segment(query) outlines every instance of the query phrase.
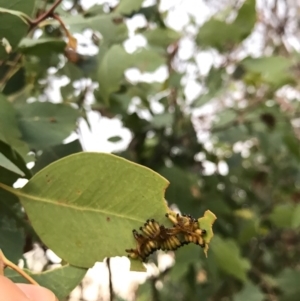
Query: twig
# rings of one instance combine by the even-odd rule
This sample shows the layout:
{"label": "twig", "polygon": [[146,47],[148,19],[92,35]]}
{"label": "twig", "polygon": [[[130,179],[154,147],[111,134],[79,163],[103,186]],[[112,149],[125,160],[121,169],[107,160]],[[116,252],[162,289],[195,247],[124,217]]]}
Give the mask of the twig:
{"label": "twig", "polygon": [[154,278],[150,278],[151,289],[152,293],[152,301],[160,301],[160,298],[159,293],[156,287],[156,280],[158,279]]}
{"label": "twig", "polygon": [[68,39],[68,42],[67,47],[71,49],[76,50],[77,46],[77,41],[68,30],[63,22],[59,16],[55,14],[52,14],[52,17],[57,20],[60,24],[60,25],[64,31]]}
{"label": "twig", "polygon": [[34,20],[31,21],[30,25],[31,29],[35,28],[39,23],[48,18],[53,16],[54,11],[62,1],[63,0],[56,0],[54,4],[51,6],[49,10],[44,13]]}
{"label": "twig", "polygon": [[39,285],[31,276],[30,276],[16,265],[7,259],[1,250],[0,251],[0,275],[3,275],[4,273],[4,268],[8,267],[14,270],[32,284],[40,286]]}
{"label": "twig", "polygon": [[108,258],[106,264],[107,262],[107,266],[109,274],[109,285],[110,299],[108,300],[113,301],[114,299],[114,294],[112,280],[112,275],[110,263],[110,258]]}
{"label": "twig", "polygon": [[61,19],[57,14],[54,14],[52,15],[53,19],[54,19],[58,21],[60,25],[66,33],[67,37],[69,34],[69,32],[65,25]]}
{"label": "twig", "polygon": [[[4,89],[6,84],[9,80],[21,67],[18,63],[19,63],[20,59],[22,58],[22,54],[17,54],[16,56],[11,63],[11,65],[10,67],[3,77],[0,82],[0,91],[2,92]],[[0,64],[0,65],[1,66],[4,63]]]}

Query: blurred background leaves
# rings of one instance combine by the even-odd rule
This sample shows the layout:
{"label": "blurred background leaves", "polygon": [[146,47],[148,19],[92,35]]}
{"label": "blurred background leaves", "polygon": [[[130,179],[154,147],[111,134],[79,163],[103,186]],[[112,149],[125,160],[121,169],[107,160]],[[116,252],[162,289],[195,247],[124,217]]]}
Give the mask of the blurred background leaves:
{"label": "blurred background leaves", "polygon": [[[184,7],[180,2],[127,0],[103,2],[87,7],[85,1],[63,1],[56,11],[70,33],[78,39],[78,47],[74,49],[64,48],[67,42],[66,33],[57,20],[47,19],[32,31],[28,31],[28,25],[20,17],[22,12],[34,19],[52,6],[54,1],[0,1],[0,7],[20,12],[14,15],[0,12],[0,89],[0,181],[11,186],[20,178],[24,181],[49,164],[65,156],[85,150],[104,150],[104,140],[109,151],[155,170],[171,182],[165,196],[169,206],[199,218],[207,208],[219,217],[214,225],[216,236],[212,241],[207,260],[196,247],[183,248],[175,254],[170,254],[176,264],[165,269],[161,268],[159,262],[160,255],[151,257],[150,263],[159,269],[136,292],[134,300],[235,300],[278,300],[297,301],[299,296],[300,206],[299,140],[300,136],[299,51],[299,3],[295,1],[233,0],[191,1],[189,13],[172,24],[170,16]],[[9,259],[16,262],[37,243],[46,250],[33,230],[17,199],[9,193],[0,189],[0,245]],[[118,130],[113,130],[113,124],[119,124]],[[136,43],[130,44],[129,39],[135,39]],[[103,126],[99,132],[94,129]]]}

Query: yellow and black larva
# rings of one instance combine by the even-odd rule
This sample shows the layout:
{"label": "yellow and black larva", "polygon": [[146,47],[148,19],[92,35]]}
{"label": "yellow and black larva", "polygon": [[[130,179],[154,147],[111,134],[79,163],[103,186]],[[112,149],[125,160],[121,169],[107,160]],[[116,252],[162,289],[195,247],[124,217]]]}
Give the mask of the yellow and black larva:
{"label": "yellow and black larva", "polygon": [[136,249],[128,249],[124,250],[128,253],[128,257],[145,261],[150,254],[160,249],[164,251],[175,250],[182,246],[190,243],[194,243],[201,246],[204,249],[206,245],[204,239],[203,239],[206,234],[206,230],[200,229],[197,219],[194,218],[189,215],[170,214],[167,212],[166,217],[173,223],[173,227],[168,228],[163,225],[161,225],[153,219],[147,220],[143,227],[140,227],[141,234],[137,230],[133,230],[133,235],[137,243]]}

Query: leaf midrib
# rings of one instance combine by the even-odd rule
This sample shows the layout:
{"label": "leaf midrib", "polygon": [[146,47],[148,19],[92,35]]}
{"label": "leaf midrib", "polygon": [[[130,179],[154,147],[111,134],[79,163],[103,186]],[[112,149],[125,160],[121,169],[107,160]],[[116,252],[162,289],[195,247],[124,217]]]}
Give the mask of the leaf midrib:
{"label": "leaf midrib", "polygon": [[124,215],[111,212],[104,210],[96,209],[85,207],[80,207],[73,205],[62,203],[55,202],[51,200],[31,195],[23,192],[19,190],[16,190],[2,183],[0,183],[0,187],[6,190],[19,197],[22,197],[30,199],[34,201],[46,203],[53,205],[64,207],[77,210],[80,211],[87,211],[100,213],[117,217],[137,222],[141,223],[145,222],[143,220],[134,218]]}

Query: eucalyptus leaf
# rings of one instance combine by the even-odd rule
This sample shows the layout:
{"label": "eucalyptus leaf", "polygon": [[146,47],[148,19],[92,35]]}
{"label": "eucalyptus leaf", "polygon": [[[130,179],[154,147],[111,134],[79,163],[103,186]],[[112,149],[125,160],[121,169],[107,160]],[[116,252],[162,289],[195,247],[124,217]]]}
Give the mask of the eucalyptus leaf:
{"label": "eucalyptus leaf", "polygon": [[117,91],[119,89],[125,70],[129,68],[132,64],[132,60],[131,56],[127,53],[123,47],[119,45],[114,45],[106,52],[103,58],[100,63],[98,71],[98,80],[100,87],[100,93],[106,101],[108,101],[110,94]]}
{"label": "eucalyptus leaf", "polygon": [[[17,114],[11,103],[9,102],[3,94],[0,94],[0,108],[1,106],[0,115],[0,150],[7,158],[24,171],[25,168],[22,159],[26,162],[28,158],[27,156],[29,149],[25,142],[20,139],[22,135],[19,129],[17,121]],[[18,158],[20,155],[22,158],[20,161]]]}
{"label": "eucalyptus leaf", "polygon": [[127,14],[131,14],[131,13],[139,10],[140,9],[143,2],[143,0],[121,0],[119,4],[116,9],[116,12],[127,15]]}
{"label": "eucalyptus leaf", "polygon": [[32,147],[36,149],[44,149],[47,147],[61,143],[63,139],[67,138],[76,127],[76,122],[79,115],[79,111],[66,104],[55,104],[48,102],[43,103],[41,102],[34,102],[34,103],[17,106],[18,118],[18,123],[22,134],[22,138]]}
{"label": "eucalyptus leaf", "polygon": [[64,50],[66,46],[66,42],[65,41],[61,39],[51,38],[45,38],[35,39],[23,38],[18,46],[18,47],[21,52],[25,54],[35,55],[39,56],[48,55],[53,52],[58,53],[63,53]]}
{"label": "eucalyptus leaf", "polygon": [[[4,0],[0,0],[0,16],[1,20],[0,25],[0,60],[7,58],[8,54],[7,50],[5,46],[2,41],[3,37],[8,42],[12,50],[16,48],[20,41],[26,34],[29,27],[24,19],[24,14],[31,16],[35,4],[35,0],[22,1],[14,0],[8,1]],[[14,12],[14,14],[6,12],[5,13],[5,9],[9,10]]]}
{"label": "eucalyptus leaf", "polygon": [[211,244],[211,249],[215,257],[215,259],[220,269],[221,269],[226,273],[235,277],[243,282],[247,282],[247,273],[250,268],[250,264],[248,259],[241,257],[239,247],[234,240],[228,240],[223,239],[219,236],[215,235],[215,236]]}
{"label": "eucalyptus leaf", "polygon": [[[19,197],[36,232],[44,243],[60,257],[75,266],[89,268],[97,261],[102,261],[105,257],[120,256],[126,256],[125,249],[131,248],[136,245],[131,230],[138,229],[148,218],[153,218],[160,222],[166,220],[165,215],[167,208],[163,194],[168,184],[167,180],[149,169],[130,162],[119,157],[108,154],[94,153],[79,153],[59,160],[49,165],[37,174],[21,190],[14,190],[7,186],[0,185],[3,188],[13,193]],[[77,250],[71,253],[70,250]]]}

